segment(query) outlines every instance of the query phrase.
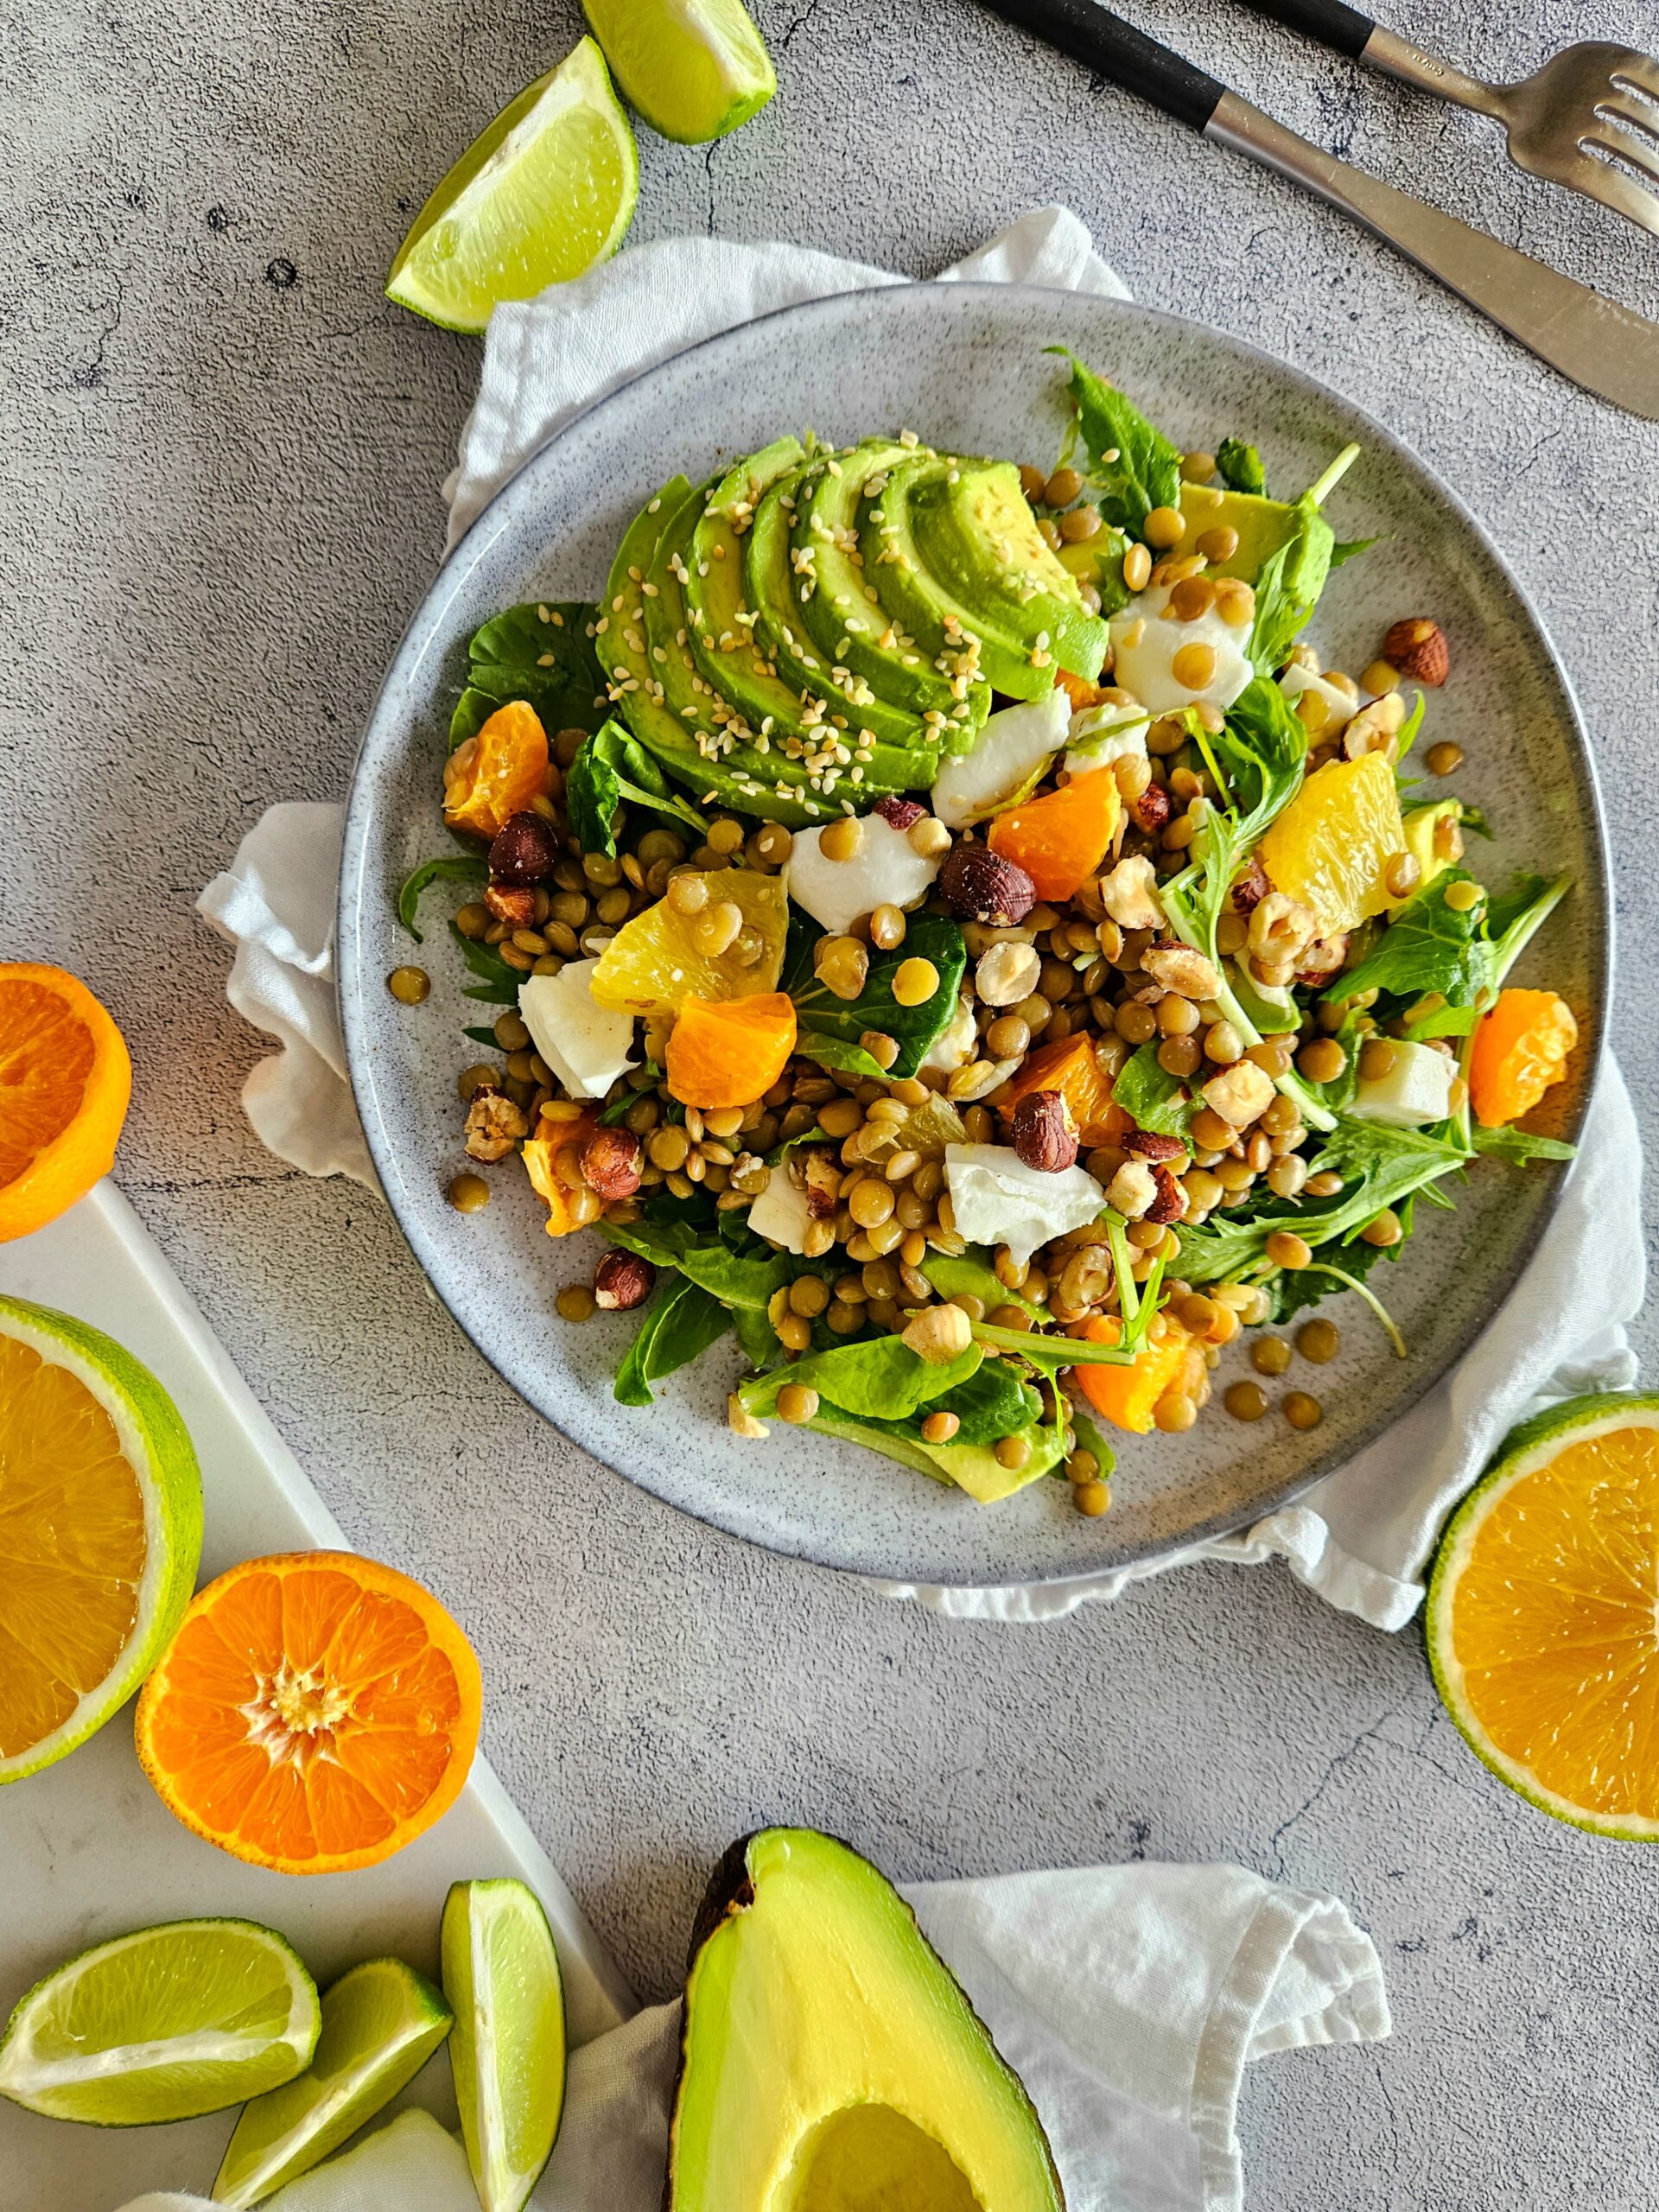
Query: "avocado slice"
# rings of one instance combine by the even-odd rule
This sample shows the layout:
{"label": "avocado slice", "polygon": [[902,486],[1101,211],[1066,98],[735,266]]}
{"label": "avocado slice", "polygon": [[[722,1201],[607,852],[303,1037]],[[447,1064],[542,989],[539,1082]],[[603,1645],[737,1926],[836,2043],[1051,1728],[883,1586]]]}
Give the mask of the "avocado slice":
{"label": "avocado slice", "polygon": [[665,483],[630,524],[614,557],[595,629],[594,649],[600,658],[610,697],[639,741],[660,758],[670,751],[696,749],[667,705],[661,683],[653,674],[644,626],[642,587],[668,518],[690,493],[691,486],[682,475]]}
{"label": "avocado slice", "polygon": [[779,479],[762,496],[744,543],[745,580],[749,606],[755,613],[755,632],[780,679],[799,690],[838,692],[847,705],[836,708],[859,728],[870,729],[877,741],[906,751],[932,744],[916,709],[899,696],[900,687],[894,686],[894,699],[878,693],[866,677],[818,650],[800,619],[799,585],[792,565],[791,531],[802,486],[822,467],[823,455],[812,454]]}
{"label": "avocado slice", "polygon": [[926,450],[899,441],[875,440],[824,457],[801,484],[791,529],[791,560],[802,624],[818,651],[868,683],[874,692],[917,713],[929,728],[939,732],[942,749],[951,754],[970,750],[989,708],[988,687],[964,665],[962,640],[944,653],[944,629],[935,625],[938,644],[931,648],[918,641],[893,614],[865,550],[861,518],[887,484],[890,469]]}
{"label": "avocado slice", "polygon": [[1187,524],[1187,533],[1179,550],[1192,550],[1199,535],[1221,526],[1231,527],[1237,534],[1238,543],[1234,554],[1224,562],[1211,562],[1205,573],[1212,576],[1235,577],[1255,584],[1264,564],[1289,541],[1298,527],[1297,512],[1287,503],[1217,486],[1182,482],[1179,506]]}
{"label": "avocado slice", "polygon": [[753,637],[759,622],[747,604],[743,544],[756,505],[772,484],[804,458],[799,442],[791,437],[781,440],[740,464],[712,490],[697,519],[686,552],[682,587],[688,616],[687,645],[709,691],[731,703],[753,735],[754,749],[780,762],[772,781],[791,779],[798,761],[823,778],[825,794],[856,799],[859,786],[871,796],[929,785],[937,772],[938,752],[918,717],[904,718],[900,744],[883,743],[836,685],[816,682],[798,691],[785,680]]}
{"label": "avocado slice", "polygon": [[908,515],[916,545],[930,571],[976,617],[982,631],[1009,639],[1039,669],[1046,652],[1059,667],[1092,682],[1099,676],[1109,641],[1107,624],[1084,607],[1078,583],[1045,540],[1024,494],[1014,464],[952,461],[909,474]]}
{"label": "avocado slice", "polygon": [[845,1844],[807,1828],[766,1828],[734,1844],[715,1869],[696,1918],[684,1996],[682,2051],[670,2138],[667,2212],[762,2212],[786,2203],[798,2212],[874,2212],[876,2207],[906,2207],[906,2212],[1063,2212],[1064,2196],[1048,2141],[1031,2100],[904,1901],[877,1869]]}

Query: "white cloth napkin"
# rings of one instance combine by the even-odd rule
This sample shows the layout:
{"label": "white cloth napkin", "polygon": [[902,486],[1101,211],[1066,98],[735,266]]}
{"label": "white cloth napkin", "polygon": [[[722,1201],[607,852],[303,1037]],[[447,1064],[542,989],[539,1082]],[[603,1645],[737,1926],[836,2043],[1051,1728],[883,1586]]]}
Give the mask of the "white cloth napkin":
{"label": "white cloth napkin", "polygon": [[[1299,1503],[1249,1529],[1156,1563],[1059,1585],[953,1591],[882,1582],[873,1586],[956,1616],[1027,1622],[1059,1617],[1169,1566],[1199,1558],[1255,1563],[1276,1557],[1327,1600],[1388,1630],[1402,1626],[1421,1600],[1423,1570],[1445,1516],[1509,1426],[1538,1404],[1580,1389],[1628,1387],[1636,1370],[1623,1331],[1643,1296],[1639,1139],[1622,1077],[1607,1059],[1577,1166],[1554,1221],[1501,1316],[1450,1380],[1427,1394],[1403,1423]],[[495,312],[488,329],[480,393],[461,438],[460,465],[448,481],[451,543],[508,476],[577,412],[639,372],[715,332],[791,302],[897,280],[891,273],[785,245],[685,238],[626,251],[576,283]],[[270,809],[199,904],[238,948],[229,992],[238,1012],[283,1042],[283,1054],[256,1067],[243,1093],[251,1122],[268,1147],[311,1173],[343,1173],[374,1185],[350,1096],[328,967],[340,810],[281,804]],[[1075,215],[1054,207],[1027,214],[943,276],[1024,282],[1126,297]]]}
{"label": "white cloth napkin", "polygon": [[[1286,1889],[1237,1867],[1144,1864],[917,1886],[904,1892],[1036,2104],[1053,2150],[1071,2212],[1241,2212],[1244,2189],[1234,2118],[1245,2063],[1289,2047],[1380,2040],[1390,2027],[1376,1950],[1338,1900]],[[681,2009],[677,2004],[651,2009],[572,2055],[563,2130],[532,2204],[536,2212],[659,2212]],[[341,2158],[270,2199],[270,2212],[477,2212],[464,2162],[449,2136],[426,2114],[406,2114]],[[210,2212],[201,2198],[166,2193],[139,2197],[125,2212]]]}

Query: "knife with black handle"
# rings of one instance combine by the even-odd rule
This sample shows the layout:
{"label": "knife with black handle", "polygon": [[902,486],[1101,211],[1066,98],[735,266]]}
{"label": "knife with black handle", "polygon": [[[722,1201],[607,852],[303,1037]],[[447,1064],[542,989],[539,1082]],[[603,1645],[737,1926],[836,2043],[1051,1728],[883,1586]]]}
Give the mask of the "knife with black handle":
{"label": "knife with black handle", "polygon": [[1437,208],[1334,158],[1231,92],[1217,80],[1091,0],[983,0],[994,13],[1072,56],[1098,76],[1146,99],[1177,121],[1302,185],[1392,245],[1574,383],[1647,419],[1659,420],[1659,326]]}

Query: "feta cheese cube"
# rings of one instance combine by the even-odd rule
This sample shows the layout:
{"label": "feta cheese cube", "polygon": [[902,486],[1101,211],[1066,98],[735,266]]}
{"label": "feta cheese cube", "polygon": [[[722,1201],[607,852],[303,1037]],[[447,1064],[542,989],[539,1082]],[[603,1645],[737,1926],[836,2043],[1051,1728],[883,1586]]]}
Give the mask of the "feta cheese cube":
{"label": "feta cheese cube", "polygon": [[748,1227],[772,1243],[798,1255],[804,1254],[804,1233],[812,1217],[805,1190],[794,1180],[787,1157],[772,1169],[766,1189],[753,1201],[747,1214]]}
{"label": "feta cheese cube", "polygon": [[1072,778],[1113,766],[1119,759],[1136,755],[1146,757],[1149,714],[1138,704],[1109,702],[1078,710],[1071,719],[1065,767]]}
{"label": "feta cheese cube", "polygon": [[1392,1042],[1393,1060],[1385,1074],[1359,1084],[1351,1112],[1354,1117],[1391,1128],[1416,1128],[1446,1120],[1450,1114],[1450,1091],[1457,1072],[1452,1058],[1424,1042]]}
{"label": "feta cheese cube", "polygon": [[971,753],[944,763],[931,791],[934,812],[951,829],[966,827],[1007,803],[1035,779],[1066,741],[1071,718],[1070,696],[1058,685],[1041,698],[994,713],[987,718]]}
{"label": "feta cheese cube", "polygon": [[[1179,712],[1202,702],[1224,711],[1247,688],[1254,672],[1247,651],[1249,632],[1227,623],[1214,608],[1192,621],[1167,619],[1166,612],[1173,587],[1160,586],[1141,594],[1109,621],[1114,650],[1114,682],[1155,715]],[[1209,647],[1213,670],[1205,683],[1195,688],[1176,677],[1174,660],[1185,646]]]}
{"label": "feta cheese cube", "polygon": [[1096,1179],[1077,1166],[1055,1173],[1028,1167],[1012,1147],[990,1145],[954,1145],[945,1147],[946,1179],[958,1231],[972,1242],[991,1246],[1006,1244],[1016,1263],[1025,1264],[1039,1247],[1058,1235],[1096,1221],[1106,1205],[1105,1192]]}
{"label": "feta cheese cube", "polygon": [[958,1009],[953,1020],[939,1033],[919,1064],[920,1068],[938,1071],[949,1075],[976,1058],[978,1034],[972,1003],[965,997],[959,1000]]}
{"label": "feta cheese cube", "polygon": [[906,909],[923,899],[938,872],[939,861],[917,853],[906,831],[896,829],[878,813],[861,817],[861,837],[857,853],[847,861],[830,859],[821,851],[822,827],[796,832],[783,876],[787,894],[832,934],[843,935],[881,903]]}
{"label": "feta cheese cube", "polygon": [[518,1004],[535,1049],[573,1099],[601,1098],[616,1079],[641,1064],[632,1057],[634,1018],[625,1011],[601,1006],[591,996],[591,979],[596,958],[568,963],[557,974],[528,976],[520,988]]}

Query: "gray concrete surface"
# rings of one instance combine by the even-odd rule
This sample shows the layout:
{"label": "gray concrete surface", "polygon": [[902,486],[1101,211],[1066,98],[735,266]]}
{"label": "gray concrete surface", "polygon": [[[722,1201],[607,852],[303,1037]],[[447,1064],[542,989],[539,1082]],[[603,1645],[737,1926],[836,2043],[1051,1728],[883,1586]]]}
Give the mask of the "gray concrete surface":
{"label": "gray concrete surface", "polygon": [[[378,285],[409,214],[459,147],[575,34],[570,1],[10,0],[0,161],[5,629],[3,952],[63,960],[93,976],[132,1039],[137,1083],[119,1178],[355,1541],[429,1578],[476,1635],[489,1683],[488,1749],[641,1990],[673,1983],[702,1870],[734,1831],[773,1815],[829,1824],[907,1877],[1128,1856],[1227,1856],[1348,1897],[1384,1955],[1398,2026],[1385,2048],[1281,2057],[1254,2071],[1243,2120],[1255,2203],[1287,2212],[1356,2207],[1645,2207],[1659,2185],[1659,2035],[1651,1860],[1547,1823],[1484,1774],[1438,1711],[1417,1636],[1386,1638],[1324,1608],[1278,1572],[1193,1571],[1045,1630],[946,1625],[673,1518],[538,1427],[448,1324],[373,1200],[283,1171],[251,1141],[236,1095],[258,1046],[223,1003],[224,956],[190,902],[267,800],[340,796],[378,677],[442,543],[437,491],[474,385],[478,351],[384,304]],[[926,273],[1033,202],[1069,200],[1145,301],[1205,317],[1295,358],[1412,439],[1484,517],[1540,602],[1583,697],[1611,810],[1624,954],[1615,1033],[1639,1099],[1652,1097],[1656,1033],[1653,731],[1659,708],[1659,433],[1580,396],[1335,216],[1034,49],[963,0],[760,0],[784,89],[753,126],[709,150],[643,140],[639,240],[690,228],[796,238]],[[1514,175],[1489,129],[1318,55],[1236,9],[1138,0],[1136,17],[1321,141],[1659,312],[1659,251],[1615,219]],[[1638,0],[1554,9],[1473,0],[1454,16],[1458,58],[1515,75],[1568,35],[1653,39]],[[1428,38],[1444,11],[1401,0],[1395,27]]]}

